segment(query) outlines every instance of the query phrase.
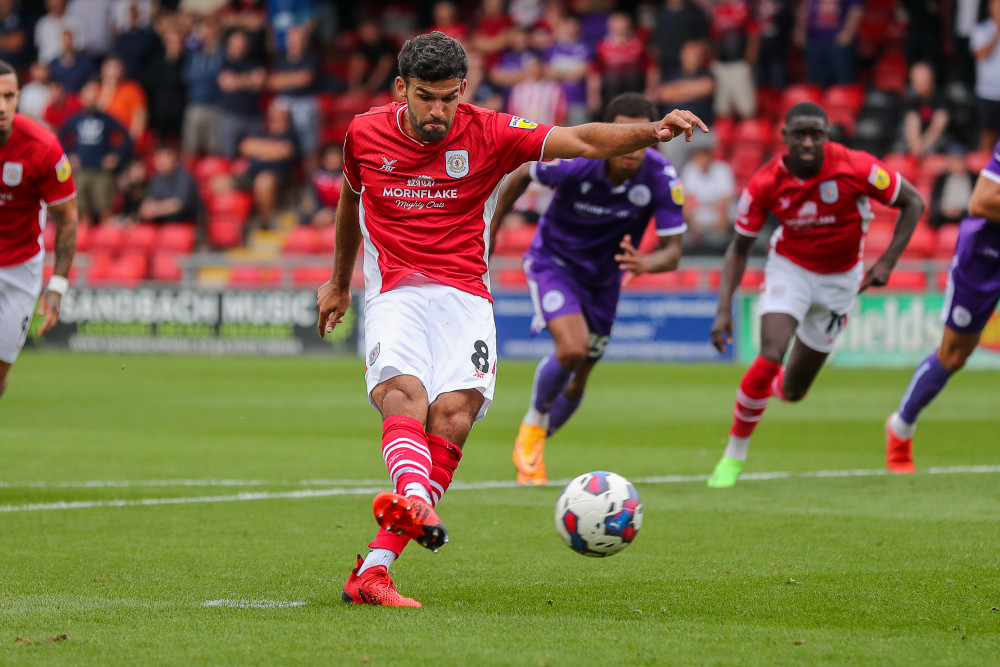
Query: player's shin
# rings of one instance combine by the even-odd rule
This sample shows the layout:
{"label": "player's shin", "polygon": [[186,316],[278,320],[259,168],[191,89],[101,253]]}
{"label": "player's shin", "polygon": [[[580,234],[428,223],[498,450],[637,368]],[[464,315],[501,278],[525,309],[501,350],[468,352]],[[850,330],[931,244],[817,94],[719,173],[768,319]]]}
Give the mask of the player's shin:
{"label": "player's shin", "polygon": [[553,402],[549,414],[549,421],[547,431],[548,436],[555,434],[569,419],[581,404],[583,396],[575,399],[571,399],[564,394],[560,394]]}
{"label": "player's shin", "polygon": [[462,450],[457,446],[434,434],[428,434],[427,438],[432,464],[430,479],[432,499],[432,503],[436,505],[447,491],[449,487],[462,456]]}
{"label": "player's shin", "polygon": [[382,449],[386,466],[394,484],[396,493],[406,496],[416,496],[431,503],[430,471],[432,463],[426,435],[422,423],[415,419],[403,416],[390,416],[383,421]]}
{"label": "player's shin", "polygon": [[894,423],[893,429],[899,437],[906,438],[912,437],[916,422],[921,412],[943,389],[952,375],[941,363],[935,350],[922,361],[915,370],[910,383],[903,397],[898,410],[898,416],[904,424]]}
{"label": "player's shin", "polygon": [[[562,366],[553,352],[542,360],[537,367],[534,380],[531,403],[531,408],[526,419],[526,423],[530,423],[530,418],[532,414],[548,415],[554,402],[561,394],[572,379],[573,371]],[[532,425],[545,427],[545,424],[537,423]]]}
{"label": "player's shin", "polygon": [[733,422],[729,435],[738,438],[749,438],[760,420],[766,408],[772,393],[772,383],[781,369],[781,365],[770,361],[761,356],[757,356],[745,374],[738,389]]}

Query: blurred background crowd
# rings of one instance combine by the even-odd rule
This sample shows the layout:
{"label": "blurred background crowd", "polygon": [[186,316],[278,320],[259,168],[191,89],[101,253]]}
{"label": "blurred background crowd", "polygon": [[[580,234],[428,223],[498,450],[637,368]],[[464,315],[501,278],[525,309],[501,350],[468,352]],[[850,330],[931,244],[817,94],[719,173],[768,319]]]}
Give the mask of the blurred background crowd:
{"label": "blurred background crowd", "polygon": [[[325,280],[329,267],[305,266],[292,278],[258,265],[272,257],[331,256],[334,213],[341,186],[342,141],[353,115],[392,100],[398,48],[408,37],[435,28],[461,41],[471,57],[466,101],[543,122],[570,125],[599,119],[602,106],[619,92],[641,91],[664,110],[689,108],[709,123],[713,133],[690,144],[675,142],[662,147],[681,172],[687,195],[687,255],[719,256],[728,240],[738,192],[756,168],[782,149],[780,116],[793,104],[807,99],[823,104],[832,119],[832,138],[881,156],[919,188],[931,206],[909,253],[929,260],[948,251],[949,228],[963,216],[976,172],[986,161],[1000,129],[1000,0],[367,0],[44,0],[0,0],[0,56],[18,68],[22,83],[21,112],[57,131],[74,165],[83,220],[80,240],[85,278],[92,283],[179,279],[185,255],[198,251],[229,254],[220,279],[233,284]],[[499,256],[518,256],[548,195],[530,189],[500,236]],[[892,221],[887,217],[873,221],[870,252],[876,252]]]}

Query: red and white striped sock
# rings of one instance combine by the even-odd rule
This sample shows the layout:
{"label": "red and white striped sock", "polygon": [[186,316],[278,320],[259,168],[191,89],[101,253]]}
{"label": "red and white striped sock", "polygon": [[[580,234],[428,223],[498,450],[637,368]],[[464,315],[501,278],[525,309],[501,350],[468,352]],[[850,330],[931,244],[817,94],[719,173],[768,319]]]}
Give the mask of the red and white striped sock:
{"label": "red and white striped sock", "polygon": [[749,438],[763,415],[771,395],[772,382],[781,369],[781,365],[770,361],[758,355],[745,374],[738,389],[736,403],[734,411],[734,419],[730,434],[739,438]]}
{"label": "red and white striped sock", "polygon": [[396,493],[407,496],[416,496],[431,503],[431,492],[430,475],[432,463],[426,435],[421,422],[413,418],[401,416],[392,416],[383,421],[382,450],[387,469],[394,484]]}
{"label": "red and white striped sock", "polygon": [[455,471],[462,457],[462,450],[452,443],[434,434],[427,434],[428,444],[433,465],[430,476],[431,491],[433,504],[436,505],[450,486]]}

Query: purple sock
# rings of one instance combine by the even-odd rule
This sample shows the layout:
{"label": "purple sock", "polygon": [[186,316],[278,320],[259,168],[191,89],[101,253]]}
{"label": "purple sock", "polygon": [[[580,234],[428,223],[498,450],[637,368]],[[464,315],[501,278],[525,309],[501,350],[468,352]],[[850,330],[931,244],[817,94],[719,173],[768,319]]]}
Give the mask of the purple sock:
{"label": "purple sock", "polygon": [[920,413],[938,394],[944,387],[950,378],[950,374],[939,361],[935,350],[919,364],[903,397],[898,411],[899,417],[909,424],[914,424]]}
{"label": "purple sock", "polygon": [[532,399],[531,403],[535,409],[544,414],[549,412],[553,403],[565,388],[571,379],[573,372],[562,367],[556,358],[554,354],[550,354],[541,361],[537,367],[534,382]]}
{"label": "purple sock", "polygon": [[582,400],[582,396],[577,399],[570,399],[564,394],[560,394],[552,404],[549,414],[549,426],[547,431],[547,435],[551,436],[567,421],[580,405]]}

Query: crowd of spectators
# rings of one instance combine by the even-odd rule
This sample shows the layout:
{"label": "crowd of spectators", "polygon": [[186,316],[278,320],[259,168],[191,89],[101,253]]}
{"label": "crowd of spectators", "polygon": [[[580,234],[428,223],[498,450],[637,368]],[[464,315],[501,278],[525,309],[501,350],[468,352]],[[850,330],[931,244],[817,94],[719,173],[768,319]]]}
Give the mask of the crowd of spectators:
{"label": "crowd of spectators", "polygon": [[[724,130],[712,144],[668,145],[664,149],[681,170],[689,194],[690,252],[719,253],[731,226],[734,199],[750,171],[780,147],[776,135],[785,91],[810,85],[817,95],[836,87],[858,90],[855,118],[834,119],[836,139],[876,152],[905,154],[917,162],[936,155],[939,168],[924,189],[939,202],[930,222],[946,225],[959,217],[970,179],[966,151],[989,150],[1000,129],[1000,0],[958,0],[950,5],[901,0],[372,0],[365,3],[315,0],[45,0],[44,13],[14,0],[0,0],[0,57],[17,66],[23,80],[20,112],[49,125],[62,139],[76,171],[84,220],[93,224],[189,221],[200,226],[203,245],[216,248],[246,242],[249,232],[291,224],[329,225],[336,205],[343,134],[353,114],[392,99],[398,48],[407,37],[432,28],[461,40],[471,56],[467,101],[544,122],[574,125],[598,118],[602,105],[620,92],[641,91],[664,110],[686,107],[720,128],[755,122],[767,132],[756,153],[734,143]],[[220,201],[249,201],[241,234],[215,235],[208,228]],[[531,191],[524,199],[528,221],[546,197]],[[881,107],[870,93],[889,95]]]}

